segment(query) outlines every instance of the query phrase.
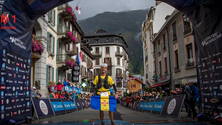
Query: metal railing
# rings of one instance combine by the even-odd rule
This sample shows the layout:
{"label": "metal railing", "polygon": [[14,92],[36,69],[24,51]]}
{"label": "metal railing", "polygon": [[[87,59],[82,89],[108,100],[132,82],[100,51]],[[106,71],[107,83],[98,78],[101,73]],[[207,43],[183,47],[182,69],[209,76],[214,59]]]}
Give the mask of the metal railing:
{"label": "metal railing", "polygon": [[191,33],[191,28],[187,28],[189,29],[185,29],[184,33],[184,37],[185,36]]}
{"label": "metal railing", "polygon": [[67,33],[68,29],[69,30],[67,26],[63,25],[57,25],[57,33]]}
{"label": "metal railing", "polygon": [[64,62],[68,59],[71,58],[69,55],[65,54],[57,54],[56,59],[57,62]]}

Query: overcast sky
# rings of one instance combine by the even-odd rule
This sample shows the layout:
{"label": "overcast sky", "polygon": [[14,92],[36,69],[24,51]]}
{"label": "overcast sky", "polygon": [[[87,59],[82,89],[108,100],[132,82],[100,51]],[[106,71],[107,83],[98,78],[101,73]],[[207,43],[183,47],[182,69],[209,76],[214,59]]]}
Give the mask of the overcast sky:
{"label": "overcast sky", "polygon": [[75,0],[69,3],[75,11],[76,4],[77,6],[78,2],[81,8],[82,8],[81,13],[80,15],[75,12],[77,16],[77,20],[79,20],[94,16],[99,13],[102,13],[107,11],[112,12],[116,12],[130,10],[134,10],[145,9],[150,8],[150,7],[155,5],[155,0]]}

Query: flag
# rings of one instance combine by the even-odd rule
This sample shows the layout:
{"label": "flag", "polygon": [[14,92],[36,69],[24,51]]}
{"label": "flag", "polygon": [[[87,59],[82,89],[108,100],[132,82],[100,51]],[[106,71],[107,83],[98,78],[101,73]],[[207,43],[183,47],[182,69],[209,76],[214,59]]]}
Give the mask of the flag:
{"label": "flag", "polygon": [[76,59],[78,65],[79,64],[82,62],[82,53],[81,52],[77,55]]}
{"label": "flag", "polygon": [[116,112],[117,100],[116,101],[115,96],[110,96],[106,97],[102,96],[92,96],[91,99],[91,108],[97,110],[105,111],[109,111]]}
{"label": "flag", "polygon": [[79,8],[81,7],[77,5],[76,8],[77,13],[80,14],[81,14],[81,9],[83,8]]}

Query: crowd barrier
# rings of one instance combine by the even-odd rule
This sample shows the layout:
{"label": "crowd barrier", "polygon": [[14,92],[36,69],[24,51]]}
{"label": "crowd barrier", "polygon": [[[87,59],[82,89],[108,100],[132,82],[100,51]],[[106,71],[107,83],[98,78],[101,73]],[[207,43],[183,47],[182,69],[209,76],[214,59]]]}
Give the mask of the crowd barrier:
{"label": "crowd barrier", "polygon": [[77,99],[73,102],[66,99],[62,99],[44,98],[36,99],[32,98],[32,103],[35,113],[37,117],[37,119],[53,116],[61,114],[65,114],[76,111],[82,110],[90,107],[90,101],[85,100],[81,99]]}
{"label": "crowd barrier", "polygon": [[[134,110],[143,112],[147,113],[156,114],[167,116],[178,117],[180,116],[180,112],[185,98],[185,95],[178,95],[176,96],[171,96],[163,98],[154,99],[152,98],[148,100],[137,101],[133,102],[132,101],[129,103],[127,108]],[[125,107],[127,106],[127,102],[123,100],[121,100],[121,105]]]}

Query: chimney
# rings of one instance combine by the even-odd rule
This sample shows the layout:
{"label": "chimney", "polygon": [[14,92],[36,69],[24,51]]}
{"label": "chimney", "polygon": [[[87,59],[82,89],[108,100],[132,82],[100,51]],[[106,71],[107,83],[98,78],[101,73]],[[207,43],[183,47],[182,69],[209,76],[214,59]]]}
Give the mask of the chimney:
{"label": "chimney", "polygon": [[162,2],[160,1],[156,1],[156,6],[160,4]]}

